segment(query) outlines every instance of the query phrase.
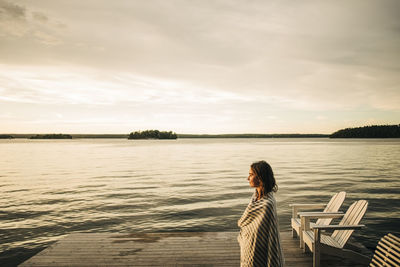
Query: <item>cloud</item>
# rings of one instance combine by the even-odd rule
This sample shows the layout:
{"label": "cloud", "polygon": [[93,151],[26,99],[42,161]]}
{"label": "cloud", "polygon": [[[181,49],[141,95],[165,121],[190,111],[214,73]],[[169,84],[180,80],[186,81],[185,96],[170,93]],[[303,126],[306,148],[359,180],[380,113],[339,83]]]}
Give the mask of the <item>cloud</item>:
{"label": "cloud", "polygon": [[[16,43],[19,48],[21,44],[31,45],[30,39],[38,43],[52,46],[62,44],[55,29],[65,27],[65,25],[59,22],[52,24],[48,24],[49,19],[47,15],[40,11],[33,11],[19,4],[10,3],[4,0],[0,0],[0,35],[8,39],[8,42],[11,42],[11,49]],[[3,46],[7,44],[6,42]]]}
{"label": "cloud", "polygon": [[34,37],[41,43],[52,46],[53,45],[58,45],[62,43],[58,38],[50,34],[43,32],[39,31],[35,31],[34,33]]}
{"label": "cloud", "polygon": [[48,18],[44,13],[40,12],[32,12],[32,15],[34,19],[40,21],[40,22],[45,23],[49,20]]}
{"label": "cloud", "polygon": [[127,73],[104,73],[86,69],[74,70],[66,71],[56,66],[52,68],[43,68],[38,67],[32,68],[27,67],[23,68],[11,68],[4,66],[0,66],[0,82],[2,85],[0,98],[4,101],[14,102],[44,104],[64,104],[69,105],[78,104],[101,105],[116,105],[120,103],[130,104],[147,103],[170,106],[183,103],[190,104],[215,104],[230,101],[247,101],[248,99],[244,96],[230,92],[207,88],[196,88],[196,86],[179,81],[155,79],[151,77],[138,76]]}
{"label": "cloud", "polygon": [[[1,99],[9,104],[46,105],[75,105],[84,110],[85,105],[97,109],[119,106],[120,113],[130,112],[141,117],[140,112],[149,113],[145,121],[161,121],[160,117],[186,121],[185,113],[203,121],[205,125],[212,120],[212,114],[218,114],[218,119],[225,122],[237,119],[243,127],[255,127],[254,117],[261,117],[277,127],[282,127],[298,114],[297,121],[310,120],[326,127],[333,119],[342,120],[346,117],[343,113],[352,114],[354,122],[365,119],[354,115],[361,110],[376,111],[380,116],[367,115],[380,120],[396,117],[400,108],[400,81],[398,75],[400,68],[400,21],[396,12],[400,7],[400,1],[385,0],[379,3],[370,0],[350,1],[343,6],[333,1],[306,0],[301,2],[285,1],[173,1],[114,1],[98,0],[94,10],[92,1],[30,1],[18,0],[15,5],[1,0],[0,11],[8,16],[0,17],[0,23],[8,27],[0,27],[2,63],[0,81]],[[164,115],[161,110],[169,110]]]}
{"label": "cloud", "polygon": [[18,37],[23,35],[27,32],[26,15],[26,9],[19,5],[0,0],[0,36],[14,36]]}
{"label": "cloud", "polygon": [[18,19],[22,19],[25,18],[26,12],[25,8],[19,5],[5,1],[1,0],[0,3],[0,11],[2,15],[2,17],[9,17]]}

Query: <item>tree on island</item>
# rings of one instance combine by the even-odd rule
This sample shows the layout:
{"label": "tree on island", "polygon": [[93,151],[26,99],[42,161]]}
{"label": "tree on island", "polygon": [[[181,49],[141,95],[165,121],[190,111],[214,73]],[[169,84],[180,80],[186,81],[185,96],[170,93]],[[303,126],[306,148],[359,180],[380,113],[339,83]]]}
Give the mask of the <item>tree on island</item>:
{"label": "tree on island", "polygon": [[128,137],[128,139],[177,139],[177,134],[171,131],[167,132],[166,131],[150,130],[144,130],[146,131],[141,131],[131,132]]}
{"label": "tree on island", "polygon": [[400,138],[400,125],[371,125],[373,126],[368,126],[352,128],[348,128],[337,131],[330,135],[330,138]]}
{"label": "tree on island", "polygon": [[72,136],[68,134],[37,134],[37,135],[29,137],[29,139],[72,139]]}

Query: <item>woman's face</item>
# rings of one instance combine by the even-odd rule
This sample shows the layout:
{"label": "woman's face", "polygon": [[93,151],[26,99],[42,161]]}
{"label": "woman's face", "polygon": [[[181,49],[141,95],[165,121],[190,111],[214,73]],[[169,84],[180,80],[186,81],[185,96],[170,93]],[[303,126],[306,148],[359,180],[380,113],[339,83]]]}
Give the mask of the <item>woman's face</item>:
{"label": "woman's face", "polygon": [[250,168],[249,173],[248,179],[250,187],[259,187],[260,184],[258,179],[252,169],[253,168]]}

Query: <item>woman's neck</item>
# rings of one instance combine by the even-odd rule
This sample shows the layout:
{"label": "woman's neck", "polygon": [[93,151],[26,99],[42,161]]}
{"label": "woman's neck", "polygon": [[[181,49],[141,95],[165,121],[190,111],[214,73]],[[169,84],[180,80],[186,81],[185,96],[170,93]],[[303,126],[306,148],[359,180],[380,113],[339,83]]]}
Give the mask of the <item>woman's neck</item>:
{"label": "woman's neck", "polygon": [[262,191],[262,190],[260,187],[256,188],[257,196],[257,198],[255,199],[260,200],[262,197],[262,193],[261,195]]}

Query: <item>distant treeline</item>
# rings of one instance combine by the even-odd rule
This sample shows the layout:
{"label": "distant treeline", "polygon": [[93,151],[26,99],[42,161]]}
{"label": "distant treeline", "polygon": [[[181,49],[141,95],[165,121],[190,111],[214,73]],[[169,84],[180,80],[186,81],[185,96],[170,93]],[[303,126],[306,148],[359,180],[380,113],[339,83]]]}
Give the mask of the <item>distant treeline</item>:
{"label": "distant treeline", "polygon": [[[128,136],[128,134],[69,134],[73,139],[76,138],[127,138]],[[7,136],[10,136],[14,138],[32,138],[30,137],[35,136],[38,134],[34,134],[30,133],[32,134],[7,134]]]}
{"label": "distant treeline", "polygon": [[335,138],[400,138],[400,125],[371,125],[373,126],[368,126],[353,128],[348,128],[337,131],[330,135],[326,134],[177,134],[171,131],[167,132],[165,131],[151,130],[131,132],[129,135],[125,134],[0,134],[0,139],[24,138],[37,139],[61,139],[84,138],[117,138],[140,139],[166,139],[189,138],[328,138],[326,137]]}
{"label": "distant treeline", "polygon": [[323,134],[214,134],[216,135],[208,134],[178,134],[179,139],[180,138],[318,138],[329,137],[329,135]]}
{"label": "distant treeline", "polygon": [[5,134],[0,134],[0,139],[12,139],[15,138],[11,135]]}
{"label": "distant treeline", "polygon": [[371,125],[373,126],[368,126],[352,128],[348,128],[337,131],[330,135],[330,138],[400,138],[400,125]]}
{"label": "distant treeline", "polygon": [[72,134],[70,135],[74,138],[127,138],[128,136],[128,134]]}
{"label": "distant treeline", "polygon": [[[322,134],[176,134],[178,138],[326,138],[330,135]],[[73,138],[129,138],[130,135],[126,134],[69,134]],[[2,134],[0,137],[5,139],[10,138],[30,138],[37,135],[33,134]]]}
{"label": "distant treeline", "polygon": [[29,137],[29,139],[72,139],[72,136],[68,134],[39,134]]}
{"label": "distant treeline", "polygon": [[128,139],[176,139],[178,138],[177,134],[171,131],[167,132],[166,131],[150,130],[146,130],[144,131],[140,131],[132,132],[129,134]]}

